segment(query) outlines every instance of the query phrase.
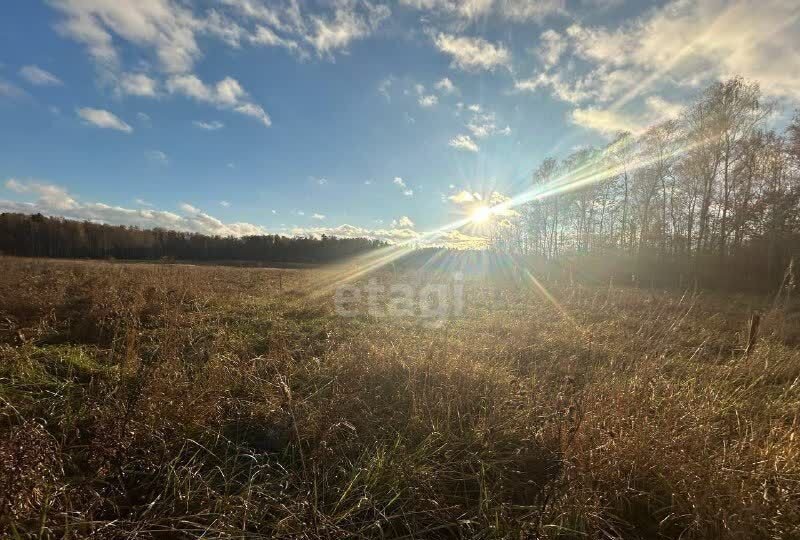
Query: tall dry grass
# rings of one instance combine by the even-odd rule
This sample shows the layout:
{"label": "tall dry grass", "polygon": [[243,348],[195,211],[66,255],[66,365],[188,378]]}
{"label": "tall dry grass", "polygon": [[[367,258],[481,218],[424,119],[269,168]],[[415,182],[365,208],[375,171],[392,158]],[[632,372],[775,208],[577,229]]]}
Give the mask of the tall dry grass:
{"label": "tall dry grass", "polygon": [[[309,298],[317,271],[301,271],[0,259],[0,531],[18,538],[239,538],[243,537],[494,538],[790,538],[800,536],[800,313],[791,299],[777,306],[769,299],[546,283],[560,310],[525,282],[473,280],[467,283],[465,313],[436,328],[412,318],[336,317],[329,296]],[[764,311],[756,347],[747,356],[748,320],[756,308]],[[381,280],[403,279],[388,271]]]}

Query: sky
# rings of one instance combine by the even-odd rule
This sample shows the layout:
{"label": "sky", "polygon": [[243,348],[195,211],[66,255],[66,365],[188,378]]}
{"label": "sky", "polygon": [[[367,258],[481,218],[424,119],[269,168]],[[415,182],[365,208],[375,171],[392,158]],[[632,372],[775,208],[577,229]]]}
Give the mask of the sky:
{"label": "sky", "polygon": [[[538,163],[547,156],[562,157],[584,145],[603,145],[619,130],[640,131],[649,124],[680,115],[683,106],[714,81],[738,75],[760,82],[764,95],[778,104],[777,124],[800,105],[800,8],[798,0],[676,0],[658,3],[626,0],[195,0],[5,0],[0,19],[0,199],[0,211],[35,212],[101,222],[229,235],[259,234],[365,236],[399,242],[457,221],[478,205],[502,201],[525,190]],[[454,248],[480,245],[481,232],[468,226],[448,231],[447,240]]]}

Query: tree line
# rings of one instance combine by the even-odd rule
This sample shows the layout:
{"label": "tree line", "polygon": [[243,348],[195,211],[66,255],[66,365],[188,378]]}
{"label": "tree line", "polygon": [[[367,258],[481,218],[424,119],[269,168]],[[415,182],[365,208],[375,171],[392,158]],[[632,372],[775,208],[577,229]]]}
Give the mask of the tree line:
{"label": "tree line", "polygon": [[296,237],[292,238],[278,235],[257,235],[238,238],[205,235],[196,233],[157,229],[151,230],[50,217],[39,214],[31,215],[3,212],[0,216],[0,254],[35,257],[154,260],[173,259],[203,261],[293,262],[316,263],[329,262],[353,256],[386,245],[382,241],[363,238],[350,239],[324,236],[320,238]]}
{"label": "tree line", "polygon": [[617,266],[628,273],[663,282],[692,279],[718,285],[772,287],[783,280],[790,263],[800,251],[800,112],[781,133],[769,128],[777,104],[765,99],[758,84],[738,77],[710,86],[676,118],[653,125],[640,134],[619,133],[609,145],[599,148],[580,148],[561,160],[547,158],[533,171],[527,202],[517,207],[515,213],[499,222],[492,232],[492,245],[499,251],[551,261],[570,259]]}

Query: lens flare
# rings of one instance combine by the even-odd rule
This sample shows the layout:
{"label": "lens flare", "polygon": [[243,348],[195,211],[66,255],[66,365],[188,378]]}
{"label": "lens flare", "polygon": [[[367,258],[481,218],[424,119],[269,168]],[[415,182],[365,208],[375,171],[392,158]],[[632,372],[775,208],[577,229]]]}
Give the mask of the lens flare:
{"label": "lens flare", "polygon": [[470,220],[474,223],[483,223],[487,221],[492,215],[492,211],[489,207],[485,206],[480,206],[473,210],[470,216]]}

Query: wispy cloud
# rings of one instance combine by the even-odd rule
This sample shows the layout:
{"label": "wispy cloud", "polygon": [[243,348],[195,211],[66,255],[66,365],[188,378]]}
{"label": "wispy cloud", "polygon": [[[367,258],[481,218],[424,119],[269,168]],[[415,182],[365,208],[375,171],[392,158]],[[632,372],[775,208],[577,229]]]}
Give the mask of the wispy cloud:
{"label": "wispy cloud", "polygon": [[102,109],[85,108],[81,108],[76,111],[79,117],[83,119],[87,123],[103,129],[110,129],[129,133],[133,132],[133,128],[129,125],[110,112]]}
{"label": "wispy cloud", "polygon": [[452,66],[467,71],[492,71],[499,67],[509,67],[511,60],[511,53],[504,45],[491,43],[482,38],[462,36],[440,33],[434,37],[434,43],[440,51],[452,57]]}
{"label": "wispy cloud", "polygon": [[413,229],[415,225],[413,221],[407,216],[401,216],[391,222],[390,226],[393,228],[406,228]]}
{"label": "wispy cloud", "polygon": [[378,91],[387,101],[391,102],[391,91],[394,81],[394,77],[390,76],[380,81],[378,85]]}
{"label": "wispy cloud", "polygon": [[565,12],[566,8],[566,0],[400,0],[401,4],[433,12],[445,17],[451,18],[472,20],[492,15],[507,20],[516,22],[535,21],[540,21],[548,16]]}
{"label": "wispy cloud", "polygon": [[466,125],[467,128],[473,136],[479,139],[486,138],[495,135],[510,135],[511,131],[510,126],[500,127],[498,126],[495,114],[490,112],[481,112],[482,108],[473,106],[470,109],[473,113],[471,118]]}
{"label": "wispy cloud", "polygon": [[645,124],[676,113],[677,107],[657,95],[667,92],[686,95],[715,80],[737,75],[758,81],[767,97],[800,100],[800,80],[793,75],[800,71],[800,57],[796,53],[797,36],[800,31],[800,11],[793,0],[733,0],[729,2],[694,0],[672,0],[633,19],[601,25],[592,25],[576,22],[561,32],[549,30],[542,33],[536,53],[544,67],[528,78],[515,81],[517,91],[548,91],[556,98],[577,106],[570,114],[571,122],[605,133],[611,133],[618,129],[637,131]]}
{"label": "wispy cloud", "polygon": [[683,109],[682,105],[669,102],[658,96],[651,96],[645,100],[645,108],[636,113],[620,111],[610,108],[593,107],[577,108],[572,111],[570,117],[571,122],[575,124],[608,136],[613,136],[618,133],[626,131],[636,134],[640,133],[648,127],[661,121],[677,117]]}
{"label": "wispy cloud", "polygon": [[435,84],[434,88],[443,94],[446,95],[454,94],[459,92],[459,89],[455,85],[448,77],[444,77]]}
{"label": "wispy cloud", "polygon": [[120,92],[125,95],[144,97],[156,97],[158,94],[158,82],[153,78],[143,73],[125,73],[120,78],[118,82],[118,88]]}
{"label": "wispy cloud", "polygon": [[20,68],[20,76],[27,80],[31,84],[39,86],[60,86],[64,84],[57,76],[35,65],[28,65]]}
{"label": "wispy cloud", "polygon": [[212,121],[208,122],[196,120],[191,123],[195,126],[200,129],[209,131],[213,131],[221,129],[225,126],[221,121]]}
{"label": "wispy cloud", "polygon": [[[388,6],[366,0],[342,0],[320,4],[319,9],[312,13],[306,12],[307,6],[296,2],[281,3],[277,2],[264,3],[252,0],[223,0],[222,3],[232,8],[241,16],[249,20],[258,22],[255,34],[248,35],[247,40],[251,43],[279,46],[289,49],[304,57],[311,52],[321,58],[332,58],[335,53],[346,50],[354,42],[371,36],[392,12]],[[228,28],[227,34],[237,33],[236,29],[231,31],[231,22],[226,20]],[[247,30],[239,29],[238,33],[247,34]]]}
{"label": "wispy cloud", "polygon": [[449,196],[448,199],[453,202],[457,204],[462,204],[469,203],[482,200],[482,196],[478,193],[474,193],[466,190],[462,190],[454,194]]}
{"label": "wispy cloud", "polygon": [[474,142],[470,136],[465,134],[460,134],[462,135],[458,135],[449,141],[449,146],[461,150],[472,152],[479,152],[479,146]]}
{"label": "wispy cloud", "polygon": [[150,162],[162,165],[168,164],[169,160],[167,155],[163,151],[157,150],[150,150],[145,152],[145,156]]}
{"label": "wispy cloud", "polygon": [[395,177],[392,182],[403,190],[403,194],[408,197],[412,197],[414,193],[413,189],[409,188],[403,178],[399,177]]}
{"label": "wispy cloud", "polygon": [[198,101],[211,104],[221,109],[226,109],[255,118],[267,127],[271,126],[271,119],[264,109],[250,100],[248,94],[241,86],[237,80],[230,77],[227,77],[212,85],[207,85],[196,76],[192,74],[172,76],[167,82],[167,89],[170,93],[183,95]]}
{"label": "wispy cloud", "polygon": [[15,98],[21,98],[27,95],[26,92],[17,86],[9,82],[0,79],[0,97]]}
{"label": "wispy cloud", "polygon": [[433,94],[429,95],[423,95],[418,98],[418,102],[421,107],[428,108],[433,107],[438,104],[438,97]]}

